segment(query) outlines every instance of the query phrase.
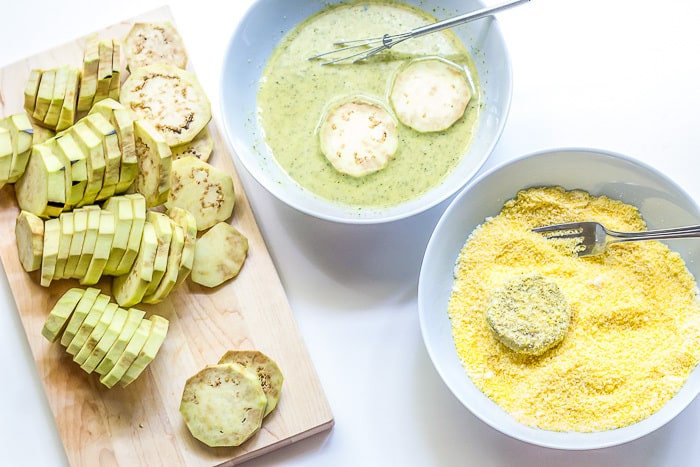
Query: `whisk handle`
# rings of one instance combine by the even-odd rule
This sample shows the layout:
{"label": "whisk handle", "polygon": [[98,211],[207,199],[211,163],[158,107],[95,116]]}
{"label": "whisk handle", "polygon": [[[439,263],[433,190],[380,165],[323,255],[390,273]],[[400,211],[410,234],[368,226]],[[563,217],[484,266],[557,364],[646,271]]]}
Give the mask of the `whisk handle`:
{"label": "whisk handle", "polygon": [[498,5],[486,7],[475,11],[437,22],[432,24],[413,29],[410,34],[412,38],[420,36],[441,30],[446,29],[485,17],[530,1],[531,0],[510,0]]}

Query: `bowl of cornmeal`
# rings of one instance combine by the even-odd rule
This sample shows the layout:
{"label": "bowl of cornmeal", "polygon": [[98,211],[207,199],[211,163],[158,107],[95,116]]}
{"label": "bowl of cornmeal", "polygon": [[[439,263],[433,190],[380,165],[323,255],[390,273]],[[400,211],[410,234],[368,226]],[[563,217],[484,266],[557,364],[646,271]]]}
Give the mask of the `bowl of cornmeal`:
{"label": "bowl of cornmeal", "polygon": [[348,60],[333,64],[326,63],[343,54],[311,59],[315,55],[335,49],[335,42],[378,37],[402,32],[484,7],[480,1],[370,0],[355,1],[259,0],[253,3],[233,34],[224,60],[221,84],[222,115],[228,138],[240,163],[258,183],[283,202],[300,211],[319,218],[343,223],[364,224],[387,222],[415,215],[453,196],[482,167],[500,137],[510,107],[512,84],[510,59],[497,20],[493,16],[400,43],[363,61]]}
{"label": "bowl of cornmeal", "polygon": [[[597,221],[616,231],[635,231],[700,224],[700,211],[692,199],[675,183],[656,170],[628,156],[598,150],[573,148],[546,151],[514,159],[477,177],[454,198],[437,225],[427,247],[420,275],[418,297],[420,322],[425,345],[440,376],[463,405],[485,423],[511,437],[540,446],[572,450],[601,448],[621,444],[651,433],[679,414],[700,393],[700,305],[696,280],[700,273],[700,241],[692,239],[632,242],[611,245],[602,256],[578,257],[575,242],[553,240],[531,230],[536,227],[566,222]],[[530,316],[547,316],[549,321],[529,322]],[[535,339],[537,332],[545,332],[546,339]]]}

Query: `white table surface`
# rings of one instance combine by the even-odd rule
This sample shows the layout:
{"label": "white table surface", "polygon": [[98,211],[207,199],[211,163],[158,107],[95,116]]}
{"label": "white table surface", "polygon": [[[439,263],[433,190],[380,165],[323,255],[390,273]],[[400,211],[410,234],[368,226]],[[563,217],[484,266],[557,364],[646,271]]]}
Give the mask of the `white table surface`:
{"label": "white table surface", "polygon": [[[316,220],[296,212],[272,197],[241,169],[244,184],[334,414],[334,429],[247,463],[251,466],[285,465],[316,466],[400,465],[407,466],[503,465],[550,465],[687,466],[700,464],[700,400],[696,400],[674,420],[651,435],[621,446],[594,451],[558,451],[528,445],[503,435],[480,422],[453,397],[432,366],[421,338],[416,304],[417,280],[424,247],[445,204],[413,219],[380,226],[346,226]],[[582,146],[612,150],[636,157],[662,170],[700,202],[700,14],[700,4],[693,0],[534,0],[529,4],[498,16],[508,45],[514,70],[514,92],[509,119],[501,139],[486,168],[521,154],[557,147]],[[5,275],[0,274],[0,466],[61,466],[67,462]],[[88,0],[22,2],[3,0],[0,10],[0,67],[113,23],[163,5],[162,0],[126,0],[99,2]],[[252,1],[170,1],[171,9],[199,76],[214,105],[215,118],[221,122],[218,101],[222,60],[231,32]]]}

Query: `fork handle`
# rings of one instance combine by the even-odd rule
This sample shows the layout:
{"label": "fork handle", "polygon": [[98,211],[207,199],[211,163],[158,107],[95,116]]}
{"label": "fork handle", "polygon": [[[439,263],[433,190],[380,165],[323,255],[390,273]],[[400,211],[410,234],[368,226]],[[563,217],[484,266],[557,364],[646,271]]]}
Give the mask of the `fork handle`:
{"label": "fork handle", "polygon": [[692,238],[700,237],[700,225],[693,225],[695,226],[690,226],[675,228],[661,229],[638,232],[618,232],[610,231],[608,232],[610,236],[615,238],[614,242],[621,242],[638,240],[659,239],[669,239]]}
{"label": "fork handle", "polygon": [[531,0],[511,0],[498,5],[487,7],[468,13],[444,20],[424,26],[413,29],[410,33],[410,37],[416,37],[449,28],[466,23],[467,22],[479,19],[530,1]]}

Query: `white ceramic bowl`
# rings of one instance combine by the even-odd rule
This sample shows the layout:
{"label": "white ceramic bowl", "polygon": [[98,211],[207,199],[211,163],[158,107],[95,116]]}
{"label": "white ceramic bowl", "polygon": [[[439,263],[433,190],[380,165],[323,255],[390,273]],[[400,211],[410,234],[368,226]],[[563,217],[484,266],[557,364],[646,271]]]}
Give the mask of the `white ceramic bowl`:
{"label": "white ceramic bowl", "polygon": [[[615,430],[589,433],[555,432],[525,426],[514,419],[474,386],[461,364],[453,343],[447,306],[453,281],[453,270],[457,257],[469,234],[488,217],[499,213],[505,201],[514,198],[519,190],[539,186],[558,185],[568,189],[583,189],[595,195],[606,195],[638,207],[650,229],[696,224],[700,224],[700,211],[692,199],[673,182],[657,171],[628,157],[603,151],[579,149],[563,149],[537,153],[508,162],[481,175],[466,186],[451,203],[439,221],[427,246],[419,280],[418,300],[421,329],[425,344],[434,365],[446,384],[463,405],[484,422],[503,433],[520,440],[545,447],[574,450],[608,447],[630,441],[652,432],[672,419],[700,393],[700,367],[696,368],[680,391],[659,411],[638,423]],[[690,271],[696,278],[700,278],[700,240],[677,240],[668,242],[669,246],[682,255]]]}
{"label": "white ceramic bowl", "polygon": [[[259,79],[270,54],[285,34],[296,25],[328,4],[339,3],[335,1],[309,0],[258,0],[252,5],[233,34],[224,60],[221,87],[222,115],[226,133],[239,161],[258,182],[277,198],[300,211],[323,219],[348,223],[378,223],[400,219],[416,214],[432,207],[456,193],[483,165],[500,136],[509,110],[512,91],[511,67],[505,44],[497,22],[494,18],[487,18],[457,27],[454,31],[467,46],[475,59],[483,93],[483,105],[477,132],[463,160],[442,183],[421,197],[395,207],[380,209],[360,209],[331,203],[302,188],[282,170],[266,146],[256,118],[256,96]],[[417,5],[427,11],[438,11],[443,18],[483,7],[479,0],[407,0],[406,3]]]}

